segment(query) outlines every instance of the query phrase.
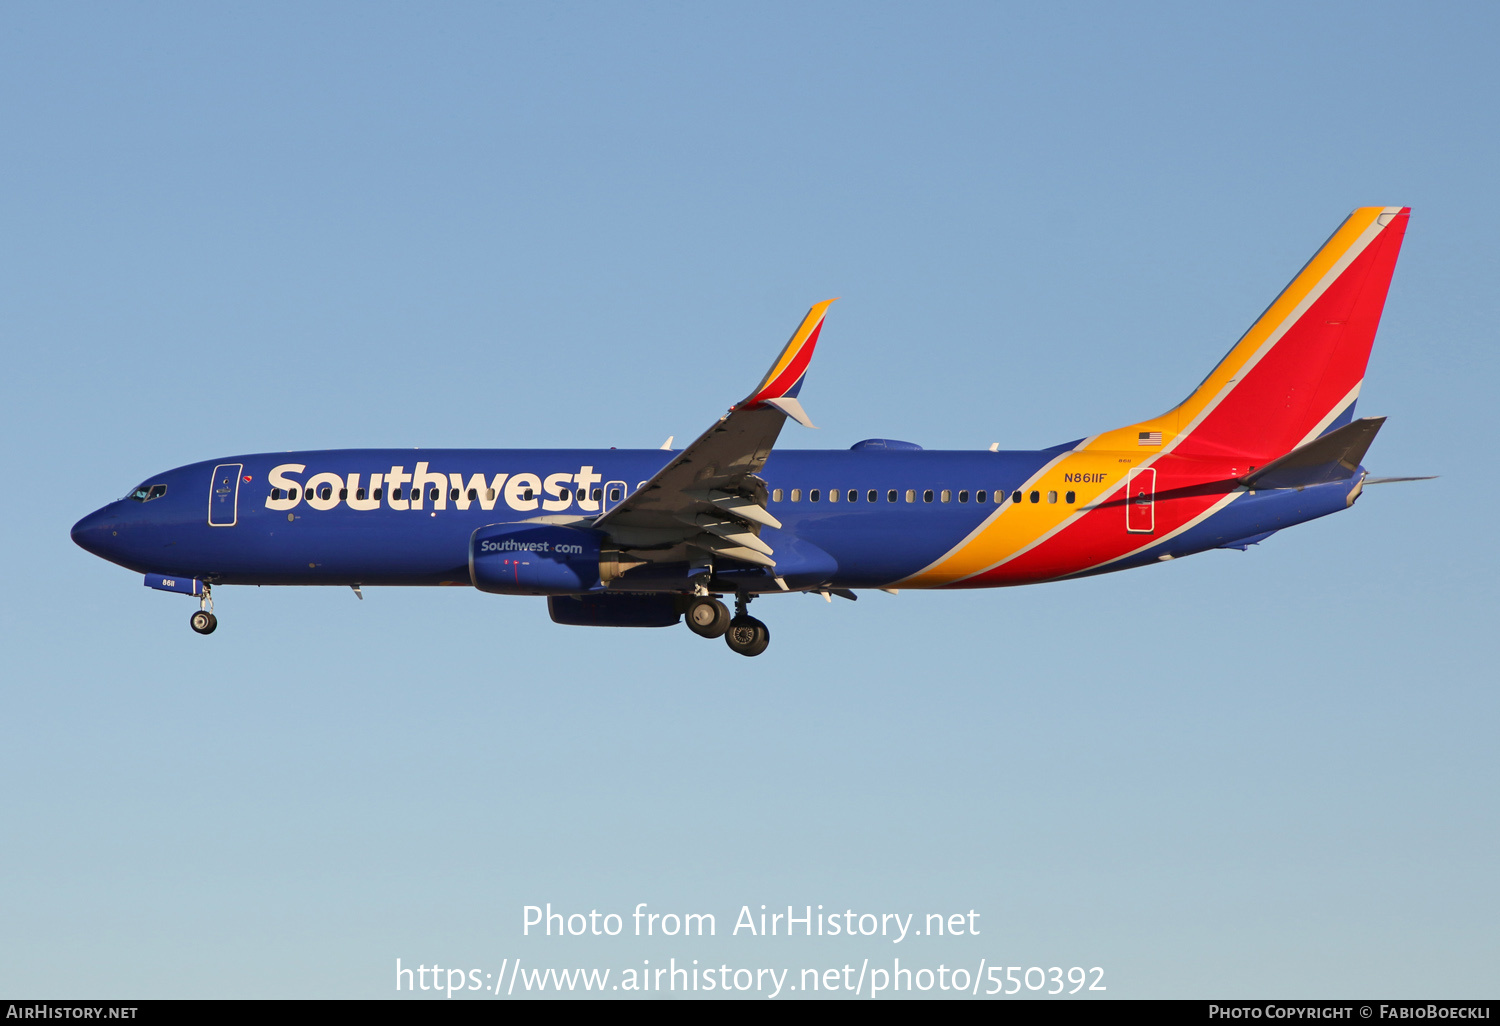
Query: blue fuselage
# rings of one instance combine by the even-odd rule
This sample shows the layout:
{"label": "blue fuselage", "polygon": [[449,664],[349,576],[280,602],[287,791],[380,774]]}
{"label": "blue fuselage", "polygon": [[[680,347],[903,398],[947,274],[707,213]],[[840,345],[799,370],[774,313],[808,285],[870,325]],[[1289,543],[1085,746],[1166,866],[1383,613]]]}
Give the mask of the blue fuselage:
{"label": "blue fuselage", "polygon": [[[113,502],[78,522],[72,536],[83,548],[138,572],[179,575],[222,584],[296,585],[469,585],[468,547],[472,533],[482,526],[547,518],[592,518],[612,506],[661,468],[674,454],[661,450],[404,450],[333,450],[244,455],[184,466],[147,479],[133,497]],[[768,509],[784,526],[762,529],[761,538],[781,552],[809,542],[837,564],[827,585],[846,589],[888,586],[927,568],[987,522],[1033,475],[1071,446],[1035,451],[775,451],[759,475],[768,484]],[[1350,485],[1343,482],[1300,490],[1243,495],[1202,523],[1113,566],[1113,570],[1228,544],[1344,508]]]}

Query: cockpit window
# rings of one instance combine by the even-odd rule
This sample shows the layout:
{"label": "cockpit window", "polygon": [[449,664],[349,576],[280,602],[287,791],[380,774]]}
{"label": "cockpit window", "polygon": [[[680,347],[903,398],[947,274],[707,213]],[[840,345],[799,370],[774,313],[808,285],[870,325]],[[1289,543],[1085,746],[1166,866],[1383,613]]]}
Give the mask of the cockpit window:
{"label": "cockpit window", "polygon": [[140,502],[150,501],[161,497],[166,494],[167,488],[165,484],[144,485],[144,484],[131,491],[125,498]]}

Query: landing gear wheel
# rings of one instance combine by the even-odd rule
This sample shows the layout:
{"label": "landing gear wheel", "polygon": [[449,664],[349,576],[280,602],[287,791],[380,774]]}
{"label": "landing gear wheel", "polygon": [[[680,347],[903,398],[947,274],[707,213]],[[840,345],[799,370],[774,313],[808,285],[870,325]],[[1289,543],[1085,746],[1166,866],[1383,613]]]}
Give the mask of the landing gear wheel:
{"label": "landing gear wheel", "polygon": [[736,653],[749,657],[761,654],[768,647],[770,636],[769,628],[756,618],[741,614],[733,619],[725,636],[726,643]]}
{"label": "landing gear wheel", "polygon": [[191,615],[190,624],[195,632],[205,635],[210,634],[216,629],[217,620],[214,614],[203,609]]}
{"label": "landing gear wheel", "polygon": [[694,599],[688,606],[685,612],[685,620],[689,629],[699,636],[707,638],[716,638],[725,634],[730,628],[731,618],[728,608],[721,602],[714,598],[705,596]]}

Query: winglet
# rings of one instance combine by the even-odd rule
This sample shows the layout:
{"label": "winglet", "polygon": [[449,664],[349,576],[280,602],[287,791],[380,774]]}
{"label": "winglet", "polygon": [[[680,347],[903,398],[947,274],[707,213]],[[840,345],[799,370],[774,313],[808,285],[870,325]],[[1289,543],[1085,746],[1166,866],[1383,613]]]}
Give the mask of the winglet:
{"label": "winglet", "polygon": [[816,346],[826,312],[835,299],[829,299],[812,307],[757,388],[735,408],[743,408],[761,404],[771,405],[804,424],[811,424],[796,398]]}

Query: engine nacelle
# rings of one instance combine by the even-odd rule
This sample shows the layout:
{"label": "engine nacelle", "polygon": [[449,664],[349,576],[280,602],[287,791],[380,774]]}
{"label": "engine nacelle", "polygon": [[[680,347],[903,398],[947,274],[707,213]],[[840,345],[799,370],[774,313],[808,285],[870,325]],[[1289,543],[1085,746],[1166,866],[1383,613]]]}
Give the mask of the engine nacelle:
{"label": "engine nacelle", "polygon": [[584,593],[600,584],[601,534],[589,530],[562,526],[531,524],[499,524],[480,528],[472,534],[469,547],[469,570],[472,584],[479,590],[491,593],[525,595],[560,595]]}

